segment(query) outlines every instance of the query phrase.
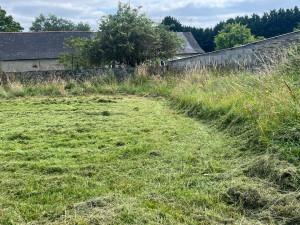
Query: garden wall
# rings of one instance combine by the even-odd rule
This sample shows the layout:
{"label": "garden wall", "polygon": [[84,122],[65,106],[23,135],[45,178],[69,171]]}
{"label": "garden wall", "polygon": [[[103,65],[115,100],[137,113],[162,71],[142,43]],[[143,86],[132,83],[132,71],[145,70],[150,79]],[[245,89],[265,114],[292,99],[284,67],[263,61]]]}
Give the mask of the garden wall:
{"label": "garden wall", "polygon": [[195,56],[191,57],[174,60],[169,61],[169,68],[178,68],[201,67],[211,65],[223,66],[224,65],[231,65],[247,67],[254,69],[258,69],[276,63],[278,58],[288,48],[295,43],[300,43],[300,31],[294,32],[278,36],[260,41],[251,43],[241,46],[233,48],[216,51]]}
{"label": "garden wall", "polygon": [[98,77],[109,74],[113,75],[119,80],[125,79],[134,75],[135,69],[133,68],[116,68],[112,69],[108,68],[100,68],[96,69],[72,70],[60,70],[38,71],[16,72],[0,72],[0,83],[4,83],[13,82],[17,81],[23,83],[36,83],[47,82],[55,80],[62,80],[66,81],[70,80],[83,81],[92,77]]}

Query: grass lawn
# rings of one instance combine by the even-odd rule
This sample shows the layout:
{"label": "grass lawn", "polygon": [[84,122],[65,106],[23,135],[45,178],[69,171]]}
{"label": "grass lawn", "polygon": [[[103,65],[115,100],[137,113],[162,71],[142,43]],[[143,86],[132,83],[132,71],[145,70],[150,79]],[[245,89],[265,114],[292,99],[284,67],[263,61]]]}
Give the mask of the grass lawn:
{"label": "grass lawn", "polygon": [[239,169],[244,160],[244,153],[239,151],[237,141],[207,125],[172,111],[165,99],[118,95],[108,96],[96,95],[85,97],[65,97],[53,98],[41,97],[6,99],[0,101],[0,224],[102,224],[142,224],[146,223],[155,224],[200,224],[240,222],[248,223],[255,222],[244,215],[239,205],[229,204],[225,197],[226,190],[235,179],[247,179]]}

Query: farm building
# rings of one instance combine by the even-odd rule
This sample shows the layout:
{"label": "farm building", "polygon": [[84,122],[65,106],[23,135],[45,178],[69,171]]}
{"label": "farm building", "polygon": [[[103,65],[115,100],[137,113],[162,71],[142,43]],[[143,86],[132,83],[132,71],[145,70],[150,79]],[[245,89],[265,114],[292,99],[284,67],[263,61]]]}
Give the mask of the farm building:
{"label": "farm building", "polygon": [[20,32],[16,33],[4,32],[0,32],[0,64],[2,71],[9,72],[21,72],[25,71],[48,70],[60,70],[64,69],[62,64],[58,63],[57,60],[60,54],[70,52],[70,50],[64,48],[64,43],[66,38],[74,37],[75,38],[81,37],[82,38],[89,37],[95,33],[93,32]]}
{"label": "farm building", "polygon": [[[63,65],[57,62],[57,60],[61,53],[67,53],[72,51],[69,49],[65,49],[64,46],[65,39],[70,37],[79,38],[89,38],[96,35],[96,32],[77,31],[50,31],[48,32],[21,32],[17,33],[5,32],[0,32],[0,69],[5,72],[16,72],[44,70],[62,70],[64,69]],[[204,53],[202,49],[198,44],[190,32],[177,33],[184,41],[184,48],[177,52],[176,58],[186,57]]]}

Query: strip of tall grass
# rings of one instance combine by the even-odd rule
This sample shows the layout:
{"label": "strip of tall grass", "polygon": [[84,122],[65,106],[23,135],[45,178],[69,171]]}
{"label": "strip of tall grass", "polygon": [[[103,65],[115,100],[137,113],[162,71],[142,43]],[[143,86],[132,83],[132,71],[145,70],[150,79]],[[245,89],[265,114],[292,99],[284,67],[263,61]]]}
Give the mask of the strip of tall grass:
{"label": "strip of tall grass", "polygon": [[279,70],[257,74],[246,72],[231,72],[212,69],[190,70],[179,76],[166,73],[161,76],[150,76],[145,67],[141,67],[134,78],[130,78],[121,82],[109,75],[98,78],[94,78],[84,82],[67,82],[60,80],[55,80],[49,83],[34,84],[23,84],[16,82],[0,86],[0,98],[9,98],[35,96],[47,96],[54,97],[59,96],[100,94],[109,93],[120,93],[162,96],[170,100],[171,105],[187,115],[208,121],[240,138],[246,142],[240,146],[242,150],[251,150],[268,151],[282,154],[288,160],[299,165],[300,159],[300,62],[300,54],[299,47],[296,47],[282,64]]}

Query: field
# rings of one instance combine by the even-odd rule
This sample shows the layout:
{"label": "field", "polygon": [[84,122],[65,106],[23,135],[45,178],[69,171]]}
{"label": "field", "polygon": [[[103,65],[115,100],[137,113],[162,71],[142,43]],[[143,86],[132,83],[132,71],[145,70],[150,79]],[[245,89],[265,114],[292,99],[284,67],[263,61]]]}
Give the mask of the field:
{"label": "field", "polygon": [[283,61],[277,70],[252,73],[244,71],[211,69],[175,74],[152,75],[144,67],[139,68],[134,78],[119,81],[109,74],[100,78],[92,78],[83,82],[58,80],[38,83],[21,83],[17,80],[0,83],[0,224],[282,224],[300,224],[300,78],[299,74],[300,51],[296,49],[287,61]]}
{"label": "field", "polygon": [[235,207],[226,205],[221,194],[226,191],[228,180],[238,175],[236,161],[243,158],[236,148],[236,142],[231,138],[200,122],[183,116],[170,109],[166,100],[131,96],[98,96],[63,98],[31,98],[7,100],[1,100],[0,125],[0,168],[1,172],[0,191],[0,224],[49,223],[58,224],[63,222],[70,223],[129,223],[179,223],[194,224],[203,221],[217,221],[246,220]]}

